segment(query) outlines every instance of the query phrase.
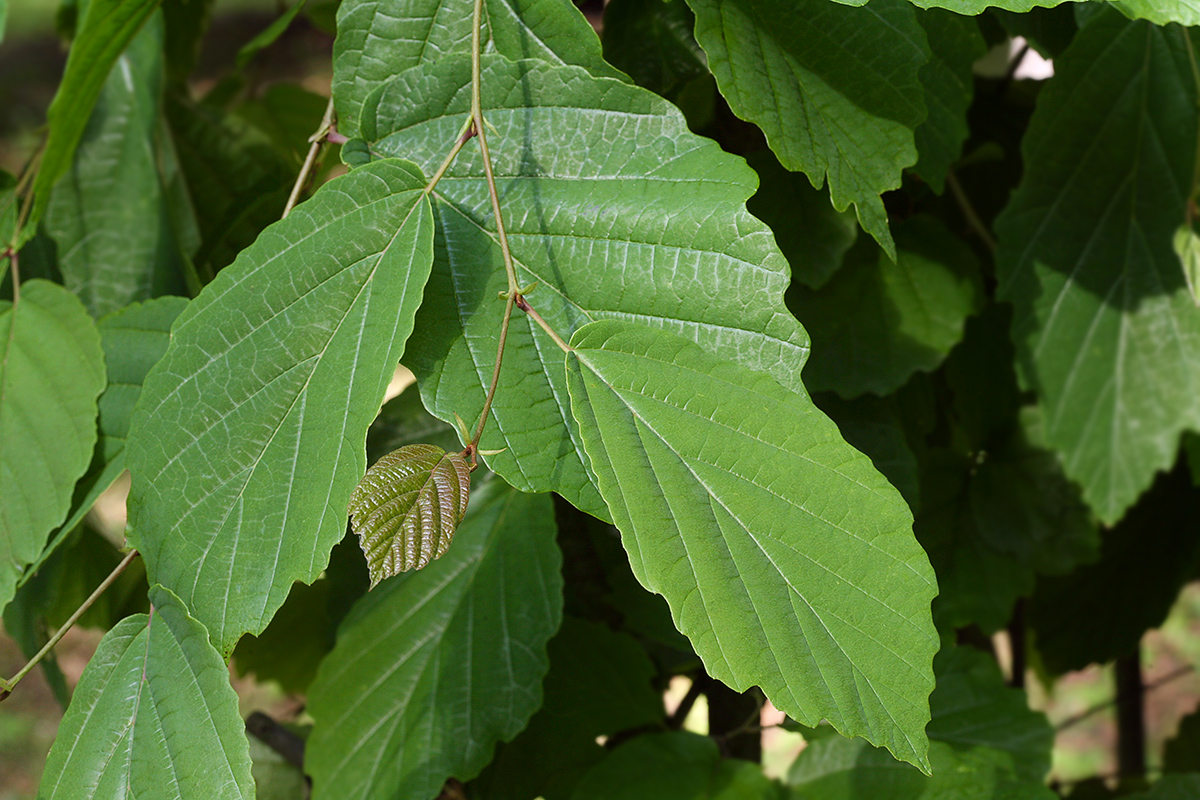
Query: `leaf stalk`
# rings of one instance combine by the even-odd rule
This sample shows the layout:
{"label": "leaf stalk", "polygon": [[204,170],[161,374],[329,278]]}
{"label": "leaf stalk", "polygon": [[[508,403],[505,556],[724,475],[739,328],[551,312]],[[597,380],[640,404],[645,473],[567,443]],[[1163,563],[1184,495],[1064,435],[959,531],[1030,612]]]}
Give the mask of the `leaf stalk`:
{"label": "leaf stalk", "polygon": [[297,203],[301,192],[309,177],[315,163],[318,152],[327,139],[332,128],[334,109],[334,100],[330,97],[318,130],[310,139],[311,144],[304,163],[297,177],[282,214],[281,218],[286,218]]}

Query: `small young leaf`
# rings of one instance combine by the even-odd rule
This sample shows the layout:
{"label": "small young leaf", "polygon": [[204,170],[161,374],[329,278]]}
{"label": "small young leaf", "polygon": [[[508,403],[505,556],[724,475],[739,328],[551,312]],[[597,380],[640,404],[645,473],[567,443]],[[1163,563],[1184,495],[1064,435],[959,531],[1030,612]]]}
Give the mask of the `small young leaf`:
{"label": "small young leaf", "polygon": [[416,444],[405,446],[385,456],[369,469],[352,494],[349,504],[352,530],[358,535],[370,569],[372,588],[385,578],[412,569],[419,569],[444,554],[466,510],[470,485],[470,470],[466,460],[459,453],[448,453],[436,445]]}

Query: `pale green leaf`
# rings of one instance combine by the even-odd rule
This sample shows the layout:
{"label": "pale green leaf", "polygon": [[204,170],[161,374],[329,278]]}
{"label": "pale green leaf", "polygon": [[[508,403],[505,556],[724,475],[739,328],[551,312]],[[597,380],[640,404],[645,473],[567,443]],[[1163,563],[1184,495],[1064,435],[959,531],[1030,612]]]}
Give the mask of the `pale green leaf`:
{"label": "pale green leaf", "polygon": [[68,512],[75,483],[88,466],[97,437],[97,398],[105,386],[104,358],[99,332],[80,302],[60,286],[38,279],[21,283],[18,303],[0,301],[0,499],[0,608],[8,603],[26,566],[38,558],[52,529],[61,524]]}
{"label": "pale green leaf", "polygon": [[932,687],[931,661],[938,644],[928,608],[936,589],[927,558],[914,539],[907,504],[862,455],[844,443],[833,424],[804,397],[787,391],[768,376],[717,358],[684,338],[619,321],[600,321],[576,331],[566,363],[572,404],[599,487],[619,528],[635,574],[646,587],[667,597],[677,627],[688,636],[710,674],[739,691],[757,684],[780,710],[810,726],[824,717],[840,731],[887,747],[898,757],[926,767],[927,694]]}
{"label": "pale green leaf", "polygon": [[524,495],[493,479],[478,488],[451,550],[421,571],[388,579],[356,605],[340,629],[337,646],[324,661],[310,692],[308,709],[316,723],[306,748],[306,769],[314,780],[314,798],[426,800],[436,795],[447,778],[470,779],[491,759],[496,742],[514,738],[542,702],[541,682],[548,666],[545,646],[561,621],[562,585],[552,503],[547,495]]}
{"label": "pale green leaf", "polygon": [[84,672],[48,758],[38,797],[44,800],[88,800],[104,798],[150,797],[168,800],[252,800],[255,796],[248,746],[235,692],[229,684],[227,667],[208,639],[207,631],[170,592],[157,585],[151,589],[152,614],[125,618],[105,636]]}
{"label": "pale green leaf", "polygon": [[445,553],[467,508],[471,481],[469,465],[460,453],[449,453],[434,444],[406,445],[384,456],[372,466],[352,493],[348,506],[352,530],[358,536],[370,570],[372,588],[383,579],[409,570],[420,569]]}
{"label": "pale green leaf", "polygon": [[89,122],[93,108],[115,63],[138,31],[159,5],[160,0],[91,0],[77,29],[77,34],[69,52],[63,76],[47,113],[48,135],[33,188],[36,197],[28,228],[31,236],[50,198],[52,188],[70,167],[77,146]]}
{"label": "pale green leaf", "polygon": [[[781,302],[789,271],[767,228],[745,211],[743,203],[755,188],[755,173],[711,142],[691,134],[678,111],[652,93],[615,81],[594,78],[581,69],[485,58],[484,91],[488,99],[487,118],[499,132],[489,137],[519,284],[540,283],[528,301],[564,337],[593,318],[624,318],[675,331],[748,367],[769,372],[785,387],[803,393],[799,370],[807,354],[807,337]],[[478,418],[492,373],[506,281],[477,147],[466,147],[437,187],[435,264],[406,363],[417,373],[426,407],[443,420]],[[530,491],[554,490],[588,513],[605,518],[608,513],[588,474],[557,347],[519,310],[513,318],[493,413],[480,445],[484,449],[509,448],[486,463],[516,487]],[[469,60],[447,58],[434,65],[403,74],[373,97],[363,118],[364,133],[377,152],[414,158],[427,170],[437,168],[469,109]]]}
{"label": "pale green leaf", "polygon": [[[448,56],[468,53],[472,38],[473,0],[345,0],[339,5],[337,21],[338,35],[334,45],[333,90],[341,133],[353,137],[359,135],[359,121],[365,100],[378,86],[411,67],[436,63]],[[579,10],[568,0],[485,0],[482,49],[515,60],[534,57],[552,64],[580,66],[601,77],[622,77],[602,59],[599,39]]]}
{"label": "pale green leaf", "polygon": [[880,194],[900,186],[903,169],[918,162],[913,131],[926,119],[924,92],[917,75],[930,56],[925,34],[911,5],[903,0],[878,0],[858,10],[821,0],[688,0],[697,16],[696,34],[721,91],[735,113],[759,126],[784,167],[807,174],[816,188],[828,181],[833,204],[840,211],[854,203],[861,224],[891,256],[895,254]]}
{"label": "pale green leaf", "polygon": [[268,230],[192,302],[175,323],[168,352],[149,374],[131,426],[127,462],[134,476],[130,499],[130,539],[144,555],[151,580],[169,587],[186,602],[225,655],[244,632],[261,632],[296,580],[311,582],[325,565],[329,549],[344,536],[346,501],[365,469],[365,432],[376,414],[412,324],[431,262],[432,221],[420,171],[405,162],[381,161],[325,184],[316,195]]}
{"label": "pale green leaf", "polygon": [[1197,138],[1196,91],[1183,29],[1128,21],[1112,10],[1096,14],[1055,64],[1056,74],[1041,94],[1024,141],[1025,178],[995,226],[1000,245],[997,256],[1000,295],[1015,305],[1013,334],[1024,379],[1038,393],[1048,444],[1062,454],[1065,473],[1082,486],[1084,499],[1107,524],[1117,521],[1158,472],[1174,462],[1182,430],[1200,428],[1200,321],[1172,243],[1190,198]]}
{"label": "pale green leaf", "polygon": [[68,170],[55,185],[45,219],[46,230],[56,242],[65,285],[83,301],[93,315],[99,317],[134,302],[165,294],[184,293],[182,248],[167,203],[168,187],[161,166],[165,160],[173,161],[170,142],[161,136],[160,118],[164,68],[162,14],[155,14],[116,62],[101,93]]}

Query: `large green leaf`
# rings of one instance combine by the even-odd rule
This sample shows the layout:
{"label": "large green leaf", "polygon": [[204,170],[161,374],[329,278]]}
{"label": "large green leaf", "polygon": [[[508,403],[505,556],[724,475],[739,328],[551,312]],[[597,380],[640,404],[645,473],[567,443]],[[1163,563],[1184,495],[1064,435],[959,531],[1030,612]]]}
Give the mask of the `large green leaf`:
{"label": "large green leaf", "polygon": [[156,13],[114,64],[69,168],[55,187],[45,220],[46,229],[58,246],[59,264],[67,287],[80,297],[93,315],[98,317],[134,302],[164,294],[183,294],[183,243],[175,229],[166,198],[168,191],[161,165],[175,162],[169,139],[161,137],[160,115],[164,67],[162,15]]}
{"label": "large green leaf", "polygon": [[38,797],[47,800],[87,800],[103,798],[149,797],[178,799],[253,800],[255,792],[247,743],[235,693],[229,683],[226,665],[208,640],[207,631],[170,592],[157,585],[151,590],[152,614],[126,618],[106,635],[84,672],[48,758]]}
{"label": "large green leaf", "polygon": [[[741,160],[724,154],[713,142],[689,134],[680,112],[650,92],[571,68],[485,58],[484,85],[497,179],[520,285],[542,282],[529,302],[564,337],[593,318],[625,318],[685,334],[712,351],[771,374],[789,389],[803,393],[799,370],[807,353],[807,337],[781,303],[789,272],[767,229],[742,206],[755,187],[754,175]],[[463,152],[437,187],[435,265],[407,361],[418,377],[426,406],[441,419],[476,419],[491,378],[503,302],[496,299],[506,282],[480,160],[472,147]],[[582,445],[572,416],[558,349],[519,311],[511,326],[496,402],[480,447],[509,450],[488,460],[489,466],[523,491],[556,491],[587,513],[606,518],[607,511],[586,470]],[[469,61],[447,58],[432,66],[405,73],[373,96],[363,117],[363,131],[377,153],[409,156],[431,171],[439,164],[468,112]]]}
{"label": "large green leaf", "polygon": [[70,167],[76,147],[89,122],[92,110],[105,84],[111,69],[134,36],[159,5],[160,0],[89,0],[69,53],[62,80],[47,113],[49,132],[33,187],[37,199],[27,229],[32,234],[48,203],[52,188]]}
{"label": "large green leaf", "polygon": [[693,34],[694,16],[684,0],[648,3],[641,0],[612,0],[604,4],[603,33],[604,59],[628,75],[639,85],[665,97],[673,97],[692,81],[707,74],[706,59]]}
{"label": "large green leaf", "polygon": [[721,91],[736,114],[760,126],[784,167],[806,173],[817,188],[828,179],[833,205],[841,211],[854,202],[862,226],[893,256],[894,250],[880,194],[901,185],[902,170],[918,162],[913,132],[925,119],[924,91],[917,75],[930,56],[925,34],[911,5],[903,0],[878,0],[859,10],[820,0],[688,0],[697,17],[696,34]]}
{"label": "large green leaf", "polygon": [[67,516],[75,483],[87,467],[97,436],[97,398],[105,385],[104,359],[99,332],[80,302],[62,287],[39,279],[21,283],[19,303],[0,301],[0,498],[0,609],[9,602],[25,567],[40,556],[49,534]]}
{"label": "large green leaf", "polygon": [[514,738],[542,702],[541,682],[548,665],[545,646],[561,620],[560,556],[554,541],[553,507],[547,495],[524,495],[493,479],[477,490],[451,550],[423,570],[389,579],[360,601],[340,628],[337,645],[323,663],[308,698],[315,725],[306,747],[306,769],[314,780],[314,798],[379,798],[425,800],[436,795],[447,777],[472,778],[491,758],[495,742]]}
{"label": "large green leaf", "polygon": [[167,353],[147,377],[131,428],[127,460],[134,477],[130,498],[130,538],[144,555],[151,580],[172,589],[208,628],[215,644],[227,655],[243,632],[261,632],[296,580],[311,582],[323,568],[330,548],[344,536],[347,498],[365,470],[365,432],[376,413],[412,325],[431,260],[432,221],[420,171],[405,162],[384,161],[325,184],[314,197],[267,231],[193,301],[176,321]]}
{"label": "large green leaf", "polygon": [[591,464],[640,582],[667,598],[677,627],[689,637],[710,674],[739,691],[758,684],[777,707],[807,725],[826,718],[840,731],[885,746],[899,757],[925,767],[927,696],[932,686],[931,660],[938,647],[928,608],[936,589],[928,561],[912,535],[908,506],[865,457],[845,444],[834,425],[803,397],[787,391],[770,377],[721,360],[684,338],[629,323],[609,320],[592,323],[574,334],[567,363],[572,412],[577,417]]}
{"label": "large green leaf", "polygon": [[1113,0],[1113,4],[1128,15],[1162,25],[1172,22],[1176,22],[1186,26],[1200,25],[1200,1],[1196,0]]}
{"label": "large green leaf", "polygon": [[[433,64],[449,55],[468,54],[472,35],[473,0],[346,0],[339,5],[333,69],[333,90],[341,133],[351,136],[359,135],[359,120],[366,98],[380,85],[413,66]],[[483,49],[511,59],[535,58],[559,65],[569,64],[584,67],[598,76],[621,77],[601,56],[600,42],[582,14],[567,0],[484,0]]]}
{"label": "large green leaf", "polygon": [[1200,321],[1171,240],[1183,220],[1191,193],[1197,136],[1196,91],[1183,30],[1127,21],[1114,11],[1097,13],[1055,64],[1056,74],[1043,91],[1024,141],[1025,179],[997,223],[999,292],[1016,306],[1013,331],[1025,380],[1039,393],[1048,444],[1062,453],[1065,472],[1082,486],[1085,500],[1105,522],[1114,523],[1149,485],[1155,472],[1171,466],[1184,428],[1200,428]]}

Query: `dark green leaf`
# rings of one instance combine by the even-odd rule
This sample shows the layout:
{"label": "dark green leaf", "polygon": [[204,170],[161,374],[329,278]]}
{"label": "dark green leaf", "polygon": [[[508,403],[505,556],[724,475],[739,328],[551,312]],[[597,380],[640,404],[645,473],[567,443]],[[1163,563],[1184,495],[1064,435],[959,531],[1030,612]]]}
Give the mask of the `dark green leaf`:
{"label": "dark green leaf", "polygon": [[[449,55],[465,53],[472,36],[473,0],[442,0],[433,5],[427,0],[343,0],[337,13],[338,36],[334,48],[333,95],[335,99],[340,132],[351,137],[360,135],[359,120],[367,97],[382,84],[411,67],[434,64]],[[485,0],[482,48],[510,59],[534,58],[558,65],[578,65],[598,76],[617,77],[622,76],[602,59],[600,43],[590,25],[569,0]],[[448,146],[452,138],[440,142]]]}
{"label": "dark green leaf", "polygon": [[1012,308],[1008,303],[987,303],[981,314],[967,319],[962,340],[949,354],[944,364],[945,381],[950,392],[953,418],[966,451],[975,452],[989,448],[997,434],[1007,436],[1020,409],[1022,400],[1014,365],[1015,352],[1008,334],[1012,317]]}
{"label": "dark green leaf", "polygon": [[151,580],[171,587],[209,627],[215,643],[227,655],[243,632],[261,632],[296,580],[311,582],[323,568],[330,548],[344,536],[346,500],[365,469],[365,436],[400,357],[429,271],[433,225],[420,171],[408,164],[386,159],[330,182],[265,233],[193,301],[175,323],[168,351],[147,378],[131,429],[127,461],[134,477],[130,498],[130,539],[144,555]]}
{"label": "dark green leaf", "polygon": [[1193,711],[1181,720],[1176,734],[1165,742],[1163,754],[1163,770],[1167,772],[1200,772],[1200,713]]}
{"label": "dark green leaf", "polygon": [[813,397],[818,408],[835,422],[842,436],[851,445],[869,457],[874,465],[902,495],[912,510],[919,508],[919,469],[916,457],[908,443],[895,399],[864,395],[853,400],[846,400],[833,393],[824,393]]}
{"label": "dark green leaf", "polygon": [[384,579],[409,570],[420,569],[445,553],[467,508],[471,482],[469,465],[460,453],[450,453],[432,444],[410,444],[383,456],[371,467],[351,495],[348,506],[352,529],[358,536],[370,570],[372,587]]}
{"label": "dark green leaf", "polygon": [[463,448],[454,426],[434,417],[426,411],[421,401],[418,388],[414,383],[383,405],[377,418],[370,427],[367,434],[367,463],[373,464],[389,452],[410,444],[429,443],[450,451]]}
{"label": "dark green leaf", "polygon": [[158,585],[151,590],[152,614],[127,618],[105,636],[83,675],[48,758],[38,797],[47,800],[86,800],[116,797],[235,798],[253,800],[255,793],[247,744],[236,695],[228,682],[228,672],[202,624],[188,614],[178,599]]}
{"label": "dark green leaf", "polygon": [[192,73],[198,61],[203,40],[208,30],[212,12],[217,0],[163,0],[162,4],[165,20],[165,48],[168,76],[171,81],[178,84],[185,82]]}
{"label": "dark green leaf", "polygon": [[1126,800],[1191,800],[1200,795],[1200,773],[1169,775],[1163,776],[1150,790],[1126,796]]}
{"label": "dark green leaf", "polygon": [[969,131],[966,115],[974,94],[973,64],[988,51],[976,21],[970,17],[937,8],[916,15],[927,36],[931,58],[919,71],[928,117],[915,129],[915,140],[919,159],[913,170],[941,194],[951,164],[958,158]]}
{"label": "dark green leaf", "polygon": [[706,59],[693,34],[694,16],[684,0],[653,0],[612,0],[604,6],[603,51],[605,60],[631,77],[636,84],[671,99],[688,83],[707,73]]}
{"label": "dark green leaf", "polygon": [[267,27],[239,49],[236,61],[236,68],[240,71],[244,70],[249,63],[260,51],[274,43],[286,30],[305,5],[306,0],[296,0]]}
{"label": "dark green leaf", "polygon": [[737,115],[760,126],[784,167],[806,173],[817,188],[828,180],[834,207],[843,211],[854,202],[860,223],[893,258],[895,251],[880,194],[901,185],[902,170],[918,161],[913,131],[925,120],[926,111],[918,73],[930,56],[925,34],[911,5],[903,0],[878,0],[858,10],[821,0],[687,0],[697,15],[696,37],[705,51],[721,92]]}
{"label": "dark green leaf", "polygon": [[25,567],[38,558],[52,529],[61,524],[69,510],[73,488],[86,469],[97,437],[97,398],[105,385],[104,359],[99,332],[80,302],[62,287],[39,279],[21,283],[19,303],[0,301],[0,498],[0,608],[9,602]]}
{"label": "dark green leaf", "polygon": [[330,581],[322,577],[310,585],[296,582],[284,603],[261,635],[242,637],[232,655],[240,675],[254,672],[258,681],[275,680],[285,692],[303,694],[314,679],[321,660],[333,645],[333,625],[330,619]]}
{"label": "dark green leaf", "polygon": [[306,768],[314,780],[314,798],[424,800],[434,796],[448,777],[471,778],[490,760],[496,742],[514,738],[542,702],[541,682],[547,668],[546,644],[560,623],[562,582],[549,496],[521,494],[492,479],[478,488],[450,552],[421,571],[389,579],[361,600],[341,627],[336,648],[324,661],[308,698],[315,725],[306,750]]}
{"label": "dark green leaf", "polygon": [[[799,370],[807,351],[807,337],[779,301],[788,281],[787,265],[774,246],[768,229],[743,210],[756,178],[743,162],[722,152],[713,142],[691,135],[678,111],[650,92],[571,68],[485,58],[484,82],[497,180],[520,286],[541,281],[530,303],[564,337],[592,318],[632,319],[687,335],[709,350],[773,375],[784,386],[803,393]],[[491,377],[503,304],[496,296],[507,285],[477,148],[466,149],[437,186],[435,264],[407,362],[417,375],[427,408],[444,420],[478,418]],[[479,446],[508,451],[488,459],[488,465],[516,487],[530,491],[554,490],[583,510],[602,519],[608,513],[589,476],[556,346],[520,311],[513,319],[492,417]],[[469,60],[446,57],[432,67],[407,71],[373,97],[363,118],[363,131],[380,154],[408,154],[432,172],[459,131],[469,107]]]}
{"label": "dark green leaf", "polygon": [[239,104],[234,110],[236,116],[248,122],[267,137],[277,154],[282,154],[295,168],[290,171],[285,170],[286,183],[289,187],[306,156],[310,145],[309,138],[318,130],[329,99],[294,84],[278,83],[271,86],[260,96]]}
{"label": "dark green leaf", "polygon": [[778,708],[810,726],[824,717],[846,735],[861,736],[925,767],[924,730],[936,637],[928,612],[935,586],[926,558],[912,537],[908,506],[866,459],[843,442],[833,424],[803,397],[788,391],[767,376],[718,359],[686,339],[628,323],[602,320],[576,331],[567,363],[571,401],[597,481],[621,534],[634,571],[644,586],[667,597],[678,628],[689,637],[711,675],[739,691],[758,684]]}
{"label": "dark green leaf", "polygon": [[1197,137],[1196,88],[1182,28],[1158,28],[1108,11],[1096,15],[1055,63],[1056,74],[1043,91],[1024,141],[1025,179],[997,224],[1000,293],[1016,305],[1013,331],[1024,378],[1037,392],[1044,415],[1047,442],[1062,454],[1065,473],[1082,486],[1084,499],[1106,523],[1114,523],[1150,484],[1156,471],[1168,468],[1174,460],[1183,428],[1200,428],[1200,321],[1171,239],[1184,218],[1191,188]]}
{"label": "dark green leaf", "polygon": [[1012,37],[1021,36],[1040,54],[1046,59],[1058,58],[1070,43],[1078,29],[1075,3],[1064,3],[1054,8],[1037,8],[1025,13],[1018,13],[993,9],[992,14]]}

